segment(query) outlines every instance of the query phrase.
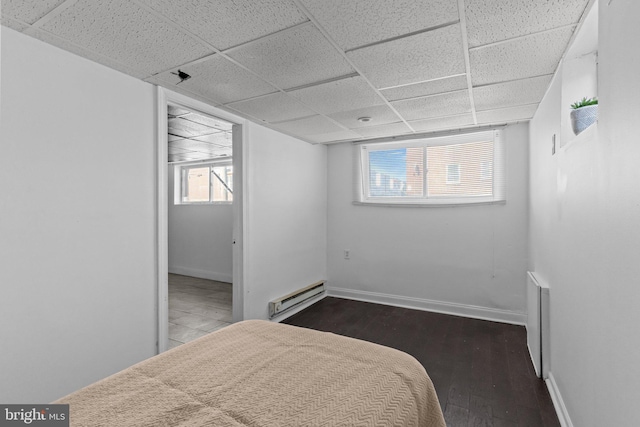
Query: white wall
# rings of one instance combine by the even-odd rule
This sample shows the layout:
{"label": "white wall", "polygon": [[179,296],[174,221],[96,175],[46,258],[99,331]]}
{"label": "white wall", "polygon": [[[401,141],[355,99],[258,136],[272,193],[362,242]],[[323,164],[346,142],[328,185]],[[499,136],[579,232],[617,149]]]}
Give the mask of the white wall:
{"label": "white wall", "polygon": [[1,135],[0,178],[3,188],[0,216],[0,335],[2,339],[0,354],[0,403],[48,402],[154,354],[156,350],[155,225],[154,217],[155,173],[155,107],[153,86],[78,57],[6,28],[2,27]]}
{"label": "white wall", "polygon": [[247,143],[244,147],[243,159],[246,172],[245,177],[244,260],[244,318],[268,318],[268,301],[320,280],[326,279],[327,199],[326,185],[327,179],[327,148],[321,145],[311,145],[256,124],[248,123],[244,130]]}
{"label": "white wall", "polygon": [[[526,123],[505,128],[503,136],[507,149],[507,203],[503,205],[444,207],[385,207],[353,205],[353,148],[351,144],[330,145],[328,157],[328,263],[329,285],[334,294],[362,299],[522,323],[525,310],[525,286],[527,259],[527,165],[528,129]],[[350,250],[350,259],[345,261],[343,253],[346,248]]]}
{"label": "white wall", "polygon": [[633,43],[640,38],[637,19],[640,14],[640,3],[632,0],[600,1],[599,61],[598,90],[600,104],[597,128],[588,130],[553,156],[550,151],[552,133],[559,133],[561,116],[569,113],[568,106],[559,104],[563,84],[558,75],[531,123],[530,169],[531,173],[530,268],[549,283],[551,307],[551,373],[561,399],[573,425],[582,427],[612,425],[627,426],[640,425],[638,379],[640,375],[640,334],[636,331],[640,321],[640,291],[638,287],[640,244],[640,180],[638,131],[640,84],[638,73],[640,66],[640,52]]}
{"label": "white wall", "polygon": [[174,168],[172,164],[168,166],[168,260],[169,272],[231,283],[232,279],[232,229],[233,221],[231,204],[185,205],[174,205]]}

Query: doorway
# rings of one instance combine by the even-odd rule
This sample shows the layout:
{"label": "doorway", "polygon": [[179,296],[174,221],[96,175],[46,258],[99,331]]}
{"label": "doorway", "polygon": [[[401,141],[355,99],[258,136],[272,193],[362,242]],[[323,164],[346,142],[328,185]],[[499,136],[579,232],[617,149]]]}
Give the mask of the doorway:
{"label": "doorway", "polygon": [[158,353],[242,319],[241,287],[242,245],[242,126],[235,118],[210,106],[158,87],[158,321]]}

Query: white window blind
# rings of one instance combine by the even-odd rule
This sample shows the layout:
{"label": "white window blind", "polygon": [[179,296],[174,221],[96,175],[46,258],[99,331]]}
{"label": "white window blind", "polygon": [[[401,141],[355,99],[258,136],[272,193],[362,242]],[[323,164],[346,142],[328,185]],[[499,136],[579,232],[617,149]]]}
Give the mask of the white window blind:
{"label": "white window blind", "polygon": [[484,132],[463,134],[451,136],[394,142],[361,144],[356,145],[356,202],[370,204],[444,205],[500,202],[505,200],[504,147],[498,129]]}

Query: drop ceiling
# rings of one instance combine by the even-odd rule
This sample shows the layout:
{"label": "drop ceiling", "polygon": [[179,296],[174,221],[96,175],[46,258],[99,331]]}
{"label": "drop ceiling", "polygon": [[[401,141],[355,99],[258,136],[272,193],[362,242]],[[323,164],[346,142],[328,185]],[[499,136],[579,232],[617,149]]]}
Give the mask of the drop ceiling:
{"label": "drop ceiling", "polygon": [[207,116],[172,105],[168,105],[168,162],[172,163],[202,160],[218,159],[232,156],[232,124],[220,119]]}
{"label": "drop ceiling", "polygon": [[[566,49],[592,0],[192,0],[188,2],[169,0],[2,0],[2,24],[150,83],[157,84],[312,143],[329,143],[495,125],[529,120],[535,112]],[[201,144],[219,144],[212,134],[183,137],[170,142],[170,153],[177,158]],[[197,123],[176,115],[169,121],[181,135],[196,132]],[[181,83],[177,70],[192,76]]]}

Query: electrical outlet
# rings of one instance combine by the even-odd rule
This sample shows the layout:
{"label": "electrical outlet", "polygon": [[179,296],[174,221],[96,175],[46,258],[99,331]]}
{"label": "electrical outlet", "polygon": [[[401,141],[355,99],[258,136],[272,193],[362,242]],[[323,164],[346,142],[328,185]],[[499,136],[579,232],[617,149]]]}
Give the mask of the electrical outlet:
{"label": "electrical outlet", "polygon": [[350,250],[346,249],[344,251],[344,259],[348,260],[349,258],[350,260]]}

